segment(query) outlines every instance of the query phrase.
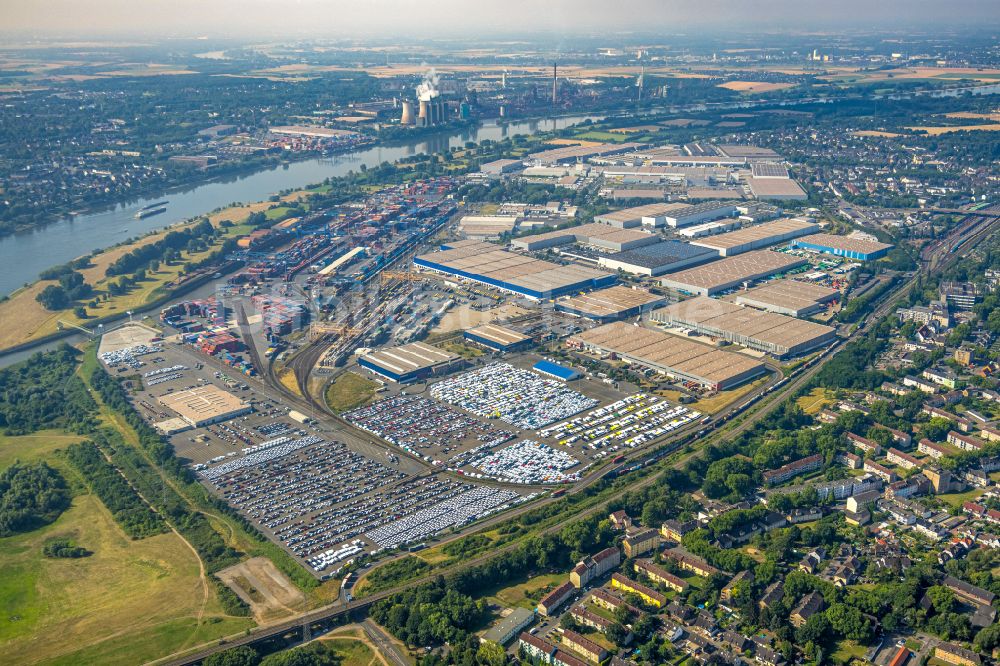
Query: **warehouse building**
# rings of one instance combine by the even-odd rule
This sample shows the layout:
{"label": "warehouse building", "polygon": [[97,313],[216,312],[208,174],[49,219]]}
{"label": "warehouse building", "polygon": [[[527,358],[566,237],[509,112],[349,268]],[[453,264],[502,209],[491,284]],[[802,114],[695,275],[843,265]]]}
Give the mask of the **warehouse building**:
{"label": "warehouse building", "polygon": [[485,324],[464,332],[465,339],[497,352],[507,352],[525,348],[531,344],[531,338],[516,331],[493,324]]}
{"label": "warehouse building", "polygon": [[453,242],[441,251],[415,257],[414,266],[469,280],[535,300],[554,298],[568,293],[586,291],[613,285],[616,281],[616,276],[599,270],[575,265],[564,266],[502,250],[495,246],[471,240]]}
{"label": "warehouse building", "polygon": [[723,258],[771,246],[798,237],[816,233],[820,227],[813,222],[799,218],[784,218],[699,240],[690,241],[692,245],[713,249]]}
{"label": "warehouse building", "polygon": [[164,395],[157,398],[160,404],[172,410],[184,421],[194,427],[200,427],[229,420],[251,412],[252,408],[248,402],[212,384],[207,384],[193,388]]}
{"label": "warehouse building", "polygon": [[399,383],[409,383],[432,375],[445,373],[458,367],[463,363],[459,356],[421,342],[417,342],[401,346],[374,351],[363,355],[358,358],[359,365],[391,381]]}
{"label": "warehouse building", "polygon": [[619,144],[606,143],[583,146],[579,145],[558,147],[534,153],[528,155],[528,159],[543,165],[573,163],[591,158],[633,151],[644,144],[629,142],[624,142]]}
{"label": "warehouse building", "polygon": [[689,238],[697,238],[719,234],[739,229],[742,224],[740,220],[720,220],[691,226],[677,231],[679,235]]}
{"label": "warehouse building", "polygon": [[709,296],[749,283],[761,278],[785,272],[809,264],[805,259],[767,250],[757,250],[734,257],[729,257],[700,266],[667,275],[661,282],[663,286],[686,293]]}
{"label": "warehouse building", "polygon": [[480,172],[491,177],[497,177],[518,172],[523,170],[524,166],[522,160],[508,159],[501,159],[482,164],[480,168]]}
{"label": "warehouse building", "polygon": [[786,200],[797,201],[808,200],[808,195],[795,180],[788,177],[786,172],[786,177],[767,177],[747,176],[746,181],[752,195],[758,200],[777,201]]}
{"label": "warehouse building", "polygon": [[599,223],[593,223],[515,239],[510,243],[513,248],[528,251],[535,251],[575,243],[579,243],[615,251],[623,251],[657,243],[661,238],[655,234],[629,229],[621,229]]}
{"label": "warehouse building", "polygon": [[863,261],[874,260],[886,255],[893,245],[874,241],[830,234],[814,234],[796,240],[792,243],[792,247],[806,249],[814,251]]}
{"label": "warehouse building", "polygon": [[690,382],[711,390],[724,390],[740,384],[765,372],[765,366],[761,361],[736,353],[723,351],[657,330],[616,322],[585,331],[569,338],[566,345],[604,356],[608,356],[670,376],[681,382]]}
{"label": "warehouse building", "polygon": [[666,214],[675,211],[685,209],[688,204],[676,203],[654,203],[615,211],[594,217],[595,222],[619,228],[626,229],[644,226],[659,228],[666,225]]}
{"label": "warehouse building", "polygon": [[462,217],[459,224],[459,228],[467,238],[478,239],[492,239],[499,238],[502,234],[513,232],[520,218],[514,215],[471,215]]}
{"label": "warehouse building", "polygon": [[746,305],[772,312],[797,317],[803,317],[823,310],[827,304],[840,298],[842,294],[839,290],[822,285],[785,279],[772,281],[746,291],[740,292],[735,301],[738,305]]}
{"label": "warehouse building", "polygon": [[712,249],[698,247],[678,240],[667,240],[610,255],[604,255],[598,258],[598,265],[609,270],[618,270],[637,275],[658,276],[671,271],[675,271],[716,259],[718,255]]}
{"label": "warehouse building", "polygon": [[798,355],[832,342],[836,333],[834,328],[780,314],[766,312],[706,297],[699,297],[655,310],[651,316],[652,320],[666,325],[683,327],[707,335],[780,357]]}
{"label": "warehouse building", "polygon": [[618,320],[638,315],[664,305],[666,301],[665,297],[655,295],[644,289],[631,288],[620,285],[582,295],[562,299],[556,302],[555,309],[561,312],[590,319],[602,323]]}
{"label": "warehouse building", "polygon": [[707,202],[695,205],[689,205],[685,208],[672,211],[665,215],[666,224],[675,228],[688,226],[732,216],[736,214],[738,201],[720,201],[718,202]]}

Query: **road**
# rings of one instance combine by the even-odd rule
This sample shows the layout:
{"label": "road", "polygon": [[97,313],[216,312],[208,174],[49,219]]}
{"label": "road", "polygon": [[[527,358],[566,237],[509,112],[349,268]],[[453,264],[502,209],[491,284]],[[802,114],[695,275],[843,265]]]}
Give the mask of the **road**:
{"label": "road", "polygon": [[[879,305],[865,317],[853,332],[830,347],[808,367],[803,367],[788,381],[752,406],[746,414],[717,428],[702,441],[703,445],[719,437],[733,437],[745,431],[767,416],[789,396],[808,383],[843,346],[865,334],[889,313],[898,298],[912,286],[921,274],[944,269],[963,256],[991,233],[1000,222],[999,218],[988,218],[987,223],[970,227],[961,225],[922,259],[920,269],[881,296]],[[332,604],[300,615],[284,622],[254,630],[249,634],[201,648],[182,657],[164,661],[171,666],[188,666],[198,663],[207,656],[228,647],[251,644],[297,632],[306,624],[322,624],[365,611],[375,602],[443,576],[478,565],[521,546],[520,540],[464,561],[437,569],[431,574],[419,577],[362,599],[342,604]],[[600,502],[575,514],[574,519],[580,519],[608,509],[611,499]],[[641,489],[659,480],[664,471],[646,476],[628,487],[629,491]],[[671,456],[671,468],[679,467],[701,451],[701,446],[685,454]],[[560,522],[536,533],[540,536],[560,531],[564,525]],[[581,492],[598,478],[582,481],[570,492]],[[509,512],[495,518],[505,520],[516,516],[519,512]],[[541,505],[536,503],[520,510],[533,509]],[[482,529],[486,523],[479,523],[475,529]],[[544,503],[559,500],[549,497]]]}

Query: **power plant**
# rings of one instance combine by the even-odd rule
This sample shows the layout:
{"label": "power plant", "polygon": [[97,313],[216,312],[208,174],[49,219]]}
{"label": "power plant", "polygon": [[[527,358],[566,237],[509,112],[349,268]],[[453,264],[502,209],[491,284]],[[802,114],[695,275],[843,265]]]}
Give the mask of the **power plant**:
{"label": "power plant", "polygon": [[421,84],[416,87],[417,107],[417,113],[414,117],[413,101],[403,101],[400,121],[401,125],[409,125],[424,127],[441,124],[447,121],[447,106],[438,89],[438,78],[436,73],[432,68]]}

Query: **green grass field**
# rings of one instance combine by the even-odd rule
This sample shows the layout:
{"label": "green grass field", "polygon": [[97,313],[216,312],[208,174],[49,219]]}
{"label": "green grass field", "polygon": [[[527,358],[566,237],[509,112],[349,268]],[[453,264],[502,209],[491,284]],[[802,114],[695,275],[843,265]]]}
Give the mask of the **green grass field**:
{"label": "green grass field", "polygon": [[367,403],[376,394],[379,384],[354,372],[344,372],[326,389],[326,400],[330,408],[338,412],[348,411]]}
{"label": "green grass field", "polygon": [[339,633],[322,640],[324,646],[336,652],[344,665],[355,665],[362,666],[372,663],[380,664],[382,662],[361,632]]}
{"label": "green grass field", "polygon": [[[70,509],[51,525],[29,533],[0,539],[0,559],[5,563],[0,573],[0,660],[6,663],[131,664],[160,656],[253,626],[251,619],[226,617],[212,595],[204,596],[197,557],[178,536],[168,533],[133,542],[123,534],[97,497],[84,492],[76,496]],[[43,558],[40,550],[47,539],[65,535],[94,553],[88,558],[66,560]]]}
{"label": "green grass field", "polygon": [[518,606],[526,608],[534,608],[536,602],[527,596],[543,588],[558,586],[567,580],[566,573],[541,574],[522,582],[499,589],[494,592],[489,596],[506,606]]}
{"label": "green grass field", "polygon": [[598,130],[592,130],[587,132],[576,134],[574,138],[591,141],[596,141],[612,143],[622,143],[631,140],[629,136],[624,134],[607,132]]}

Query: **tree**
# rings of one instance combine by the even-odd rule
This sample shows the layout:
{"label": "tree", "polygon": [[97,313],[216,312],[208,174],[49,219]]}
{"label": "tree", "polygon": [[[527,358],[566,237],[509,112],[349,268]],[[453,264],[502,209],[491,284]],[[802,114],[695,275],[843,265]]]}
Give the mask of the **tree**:
{"label": "tree", "polygon": [[63,287],[59,285],[47,285],[36,297],[36,301],[43,305],[45,309],[52,311],[62,310],[68,307],[70,303],[69,295]]}
{"label": "tree", "polygon": [[607,628],[606,633],[607,638],[620,647],[625,645],[629,636],[629,632],[625,627],[618,623],[613,623]]}
{"label": "tree", "polygon": [[504,666],[507,662],[507,656],[504,647],[494,641],[483,640],[476,653],[476,663],[483,666]]}
{"label": "tree", "polygon": [[955,607],[955,597],[953,592],[945,586],[936,585],[928,588],[927,593],[928,597],[931,601],[934,609],[936,613],[948,613],[953,611]]}
{"label": "tree", "polygon": [[341,660],[333,651],[319,643],[312,643],[302,647],[270,655],[260,662],[260,666],[340,666]]}
{"label": "tree", "polygon": [[247,646],[241,646],[232,648],[210,655],[203,660],[203,666],[257,666],[260,662],[260,658],[256,651]]}
{"label": "tree", "polygon": [[842,603],[834,603],[825,613],[833,629],[846,638],[861,643],[866,643],[871,639],[872,629],[870,621],[857,609]]}
{"label": "tree", "polygon": [[932,417],[929,422],[921,426],[921,432],[923,436],[933,441],[944,441],[949,431],[953,429],[953,423],[948,419],[940,417]]}
{"label": "tree", "polygon": [[798,628],[795,633],[796,643],[800,645],[822,641],[830,628],[830,623],[827,619],[824,613],[820,612],[811,616],[804,625]]}
{"label": "tree", "polygon": [[85,307],[81,306],[74,307],[74,314],[77,318],[81,319],[85,319],[88,317],[87,312]]}

